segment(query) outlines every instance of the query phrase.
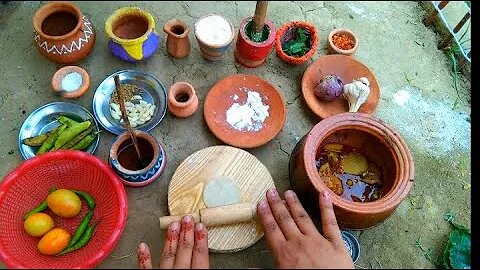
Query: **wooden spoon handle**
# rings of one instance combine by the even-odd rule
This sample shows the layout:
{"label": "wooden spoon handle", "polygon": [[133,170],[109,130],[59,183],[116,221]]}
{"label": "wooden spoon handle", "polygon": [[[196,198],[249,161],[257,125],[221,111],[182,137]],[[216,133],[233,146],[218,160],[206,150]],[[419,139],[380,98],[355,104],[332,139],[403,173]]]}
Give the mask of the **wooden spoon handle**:
{"label": "wooden spoon handle", "polygon": [[257,1],[255,12],[253,19],[255,28],[255,32],[258,33],[262,32],[264,27],[265,20],[267,11],[268,1]]}

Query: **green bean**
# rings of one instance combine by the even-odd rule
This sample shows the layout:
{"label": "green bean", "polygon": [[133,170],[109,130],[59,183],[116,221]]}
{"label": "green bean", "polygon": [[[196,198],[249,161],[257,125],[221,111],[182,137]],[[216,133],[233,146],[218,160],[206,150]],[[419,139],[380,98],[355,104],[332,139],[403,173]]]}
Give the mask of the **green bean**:
{"label": "green bean", "polygon": [[[26,219],[33,214],[41,212],[47,209],[48,206],[47,203],[46,199],[41,202],[41,203],[31,210],[24,215],[23,217],[24,221]],[[54,187],[50,189],[49,192],[50,193],[56,190]]]}
{"label": "green bean", "polygon": [[31,137],[23,139],[22,142],[24,144],[30,146],[41,146],[56,129],[53,130],[46,133]]}
{"label": "green bean", "polygon": [[59,136],[67,127],[67,125],[66,124],[62,124],[54,133],[52,133],[42,145],[36,154],[38,155],[47,152],[53,148],[56,141]]}
{"label": "green bean", "polygon": [[91,125],[91,121],[86,121],[76,124],[74,124],[63,132],[62,132],[58,138],[55,142],[55,147],[54,145],[53,150],[57,150],[62,146],[67,143],[74,138],[74,137],[82,132],[87,129]]}
{"label": "green bean", "polygon": [[90,127],[85,130],[84,131],[77,135],[71,140],[62,146],[60,149],[69,149],[76,145],[79,142],[94,130],[95,126],[94,125],[90,125]]}
{"label": "green bean", "polygon": [[87,228],[89,223],[93,216],[94,212],[93,210],[92,210],[88,212],[82,220],[76,231],[74,235],[67,246],[67,248],[71,247],[78,242],[83,234]]}
{"label": "green bean", "polygon": [[72,147],[69,149],[76,150],[84,150],[93,142],[97,135],[96,133],[94,134],[90,134],[84,138],[82,140]]}
{"label": "green bean", "polygon": [[77,250],[86,245],[89,241],[90,240],[95,228],[98,223],[97,221],[96,223],[88,227],[84,233],[81,238],[77,243],[70,247],[68,247],[61,252],[56,255],[58,256],[63,255],[70,252]]}
{"label": "green bean", "polygon": [[94,199],[91,195],[86,192],[75,190],[71,190],[78,195],[83,199],[85,200],[89,208],[92,210],[95,208],[96,204]]}
{"label": "green bean", "polygon": [[67,117],[62,115],[57,118],[58,121],[63,124],[67,124],[67,127],[70,127],[75,124],[78,124],[79,122]]}

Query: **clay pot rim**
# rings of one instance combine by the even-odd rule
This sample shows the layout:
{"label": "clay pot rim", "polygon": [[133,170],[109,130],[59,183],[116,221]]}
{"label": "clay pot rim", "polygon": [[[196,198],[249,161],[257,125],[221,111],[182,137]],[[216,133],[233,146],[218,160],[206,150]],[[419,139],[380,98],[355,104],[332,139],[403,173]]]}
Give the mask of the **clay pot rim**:
{"label": "clay pot rim", "polygon": [[[412,188],[414,175],[414,164],[412,156],[405,142],[395,130],[381,120],[367,114],[361,113],[341,113],[325,119],[318,123],[309,133],[305,143],[305,147],[306,151],[302,154],[304,159],[306,171],[309,178],[315,180],[311,182],[315,189],[320,192],[326,190],[331,194],[332,200],[334,205],[344,210],[357,213],[365,213],[372,214],[379,213],[396,208],[406,197]],[[384,196],[372,202],[351,202],[339,196],[329,189],[322,181],[319,176],[314,162],[317,150],[324,139],[334,133],[340,130],[347,130],[350,129],[360,130],[378,138],[391,152],[395,161],[396,173],[397,173],[391,188]]]}
{"label": "clay pot rim", "polygon": [[[77,98],[81,96],[86,93],[89,87],[90,83],[90,78],[88,72],[82,68],[78,66],[64,66],[55,72],[52,78],[51,82],[51,86],[54,92],[61,93],[62,97],[67,98]],[[82,75],[82,84],[78,90],[69,92],[61,90],[61,82],[65,75],[72,72],[76,72]]]}
{"label": "clay pot rim", "polygon": [[[111,14],[109,16],[105,22],[105,31],[109,37],[113,39],[115,42],[127,45],[137,44],[146,40],[155,27],[155,22],[153,16],[149,12],[142,9],[138,7],[134,7],[126,6],[128,7],[123,7],[116,10]],[[141,36],[137,38],[131,39],[120,38],[114,34],[113,29],[113,23],[125,16],[140,16],[147,20],[148,24],[148,28],[146,32]]]}
{"label": "clay pot rim", "polygon": [[[233,25],[228,19],[221,15],[216,13],[210,13],[201,17],[195,22],[194,29],[194,33],[197,40],[198,41],[205,45],[209,47],[219,49],[217,48],[222,48],[229,45],[233,40],[235,36],[235,29]],[[197,26],[198,22],[205,18],[210,16],[214,16],[214,15],[222,17],[225,20],[229,23],[231,30],[231,36],[229,40],[226,43],[218,45],[213,45],[206,42],[199,38],[197,34]]]}
{"label": "clay pot rim", "polygon": [[[38,9],[35,13],[33,17],[33,25],[35,32],[36,32],[45,39],[56,40],[63,40],[72,36],[79,31],[83,24],[82,19],[82,14],[79,8],[74,4],[70,2],[66,1],[59,1],[57,2],[50,2],[44,5]],[[58,36],[54,36],[45,34],[42,30],[42,25],[45,19],[54,13],[60,11],[65,11],[70,12],[73,10],[73,14],[77,17],[77,24],[74,29],[67,33],[63,35]],[[67,10],[64,8],[57,9],[57,7],[63,7],[68,6],[71,10]],[[39,17],[43,14],[42,13],[46,14],[43,18]]]}
{"label": "clay pot rim", "polygon": [[142,187],[148,185],[160,177],[164,170],[165,169],[167,160],[166,159],[165,148],[163,144],[159,142],[161,154],[163,155],[163,159],[159,169],[158,170],[153,176],[144,181],[136,182],[128,181],[124,179],[121,177],[119,177],[121,181],[122,181],[124,185],[132,187]]}
{"label": "clay pot rim", "polygon": [[262,48],[270,46],[270,44],[274,42],[275,40],[276,34],[276,30],[275,26],[271,20],[265,19],[265,24],[269,29],[269,34],[268,38],[264,41],[260,43],[258,43],[254,42],[247,37],[245,30],[248,23],[253,20],[253,16],[250,16],[241,21],[239,32],[239,33],[246,43],[250,45],[258,48]]}
{"label": "clay pot rim", "polygon": [[[154,151],[154,155],[150,163],[144,168],[136,171],[130,170],[124,167],[117,161],[118,166],[118,170],[126,174],[142,174],[147,172],[154,167],[155,164],[160,155],[165,153],[164,147],[157,141],[155,137],[146,132],[139,130],[133,130],[137,138],[141,138],[147,140],[151,145]],[[130,134],[126,131],[117,136],[114,141],[114,143],[111,147],[110,152],[110,158],[113,160],[117,160],[118,156],[119,147],[122,143],[130,138]],[[155,151],[156,147],[161,151]],[[162,162],[165,162],[165,154],[164,158]]]}
{"label": "clay pot rim", "polygon": [[[340,54],[349,55],[351,55],[355,53],[359,45],[359,41],[357,36],[349,29],[345,28],[338,28],[331,31],[328,36],[328,43],[331,49]],[[333,35],[337,34],[337,33],[350,35],[353,39],[355,44],[353,48],[349,50],[344,50],[339,48],[334,45],[333,40]]]}
{"label": "clay pot rim", "polygon": [[[189,35],[190,29],[188,25],[182,20],[177,18],[169,20],[168,21],[164,23],[163,29],[165,33],[166,33],[170,36],[177,38],[183,38]],[[180,35],[173,32],[169,29],[172,27],[178,25],[184,28],[184,32],[181,34]],[[167,27],[168,26],[170,26],[170,28]]]}
{"label": "clay pot rim", "polygon": [[[303,21],[292,21],[282,25],[276,34],[275,43],[275,49],[279,57],[284,61],[290,64],[298,65],[304,63],[310,59],[317,50],[318,45],[319,41],[319,37],[318,32],[316,28],[313,24]],[[300,57],[296,57],[290,56],[285,53],[282,48],[281,39],[285,32],[289,29],[294,27],[308,29],[312,33],[310,37],[312,41],[310,50]]]}
{"label": "clay pot rim", "polygon": [[[175,106],[183,108],[187,107],[194,102],[194,99],[196,95],[194,88],[191,84],[186,82],[181,81],[175,83],[169,88],[169,92],[168,97],[170,103]],[[180,102],[176,100],[176,95],[183,93],[184,93],[189,95],[189,99],[185,102]]]}

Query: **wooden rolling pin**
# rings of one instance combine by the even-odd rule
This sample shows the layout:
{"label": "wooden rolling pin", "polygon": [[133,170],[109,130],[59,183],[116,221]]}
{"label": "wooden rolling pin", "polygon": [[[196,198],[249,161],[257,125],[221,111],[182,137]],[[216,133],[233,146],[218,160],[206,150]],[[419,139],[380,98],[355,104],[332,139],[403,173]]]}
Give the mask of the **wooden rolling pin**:
{"label": "wooden rolling pin", "polygon": [[[237,223],[246,222],[250,221],[254,219],[256,215],[256,204],[244,203],[239,204],[235,204],[216,207],[206,208],[201,208],[198,212],[189,214],[194,218],[195,222],[202,222],[206,227],[213,226],[217,226]],[[163,230],[167,229],[170,223],[176,221],[180,221],[184,215],[179,215],[177,216],[163,216],[159,218],[160,225],[160,229]]]}

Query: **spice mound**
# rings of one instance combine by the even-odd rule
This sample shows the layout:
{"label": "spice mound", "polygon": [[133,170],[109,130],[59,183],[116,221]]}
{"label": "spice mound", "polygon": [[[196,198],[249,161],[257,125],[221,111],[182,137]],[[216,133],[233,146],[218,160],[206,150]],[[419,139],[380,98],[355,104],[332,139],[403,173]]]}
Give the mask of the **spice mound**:
{"label": "spice mound", "polygon": [[334,34],[332,38],[333,44],[338,48],[344,50],[348,50],[352,49],[355,45],[354,39],[350,36],[351,35],[340,33],[336,33],[338,34]]}
{"label": "spice mound", "polygon": [[[269,115],[269,106],[264,104],[262,101],[262,98],[258,92],[243,87],[243,91],[247,92],[247,98],[246,103],[242,104],[235,102],[230,107],[226,112],[226,119],[230,126],[237,130],[244,131],[258,131],[263,128],[263,124],[265,120]],[[238,95],[235,95],[234,100],[238,99]]]}
{"label": "spice mound", "polygon": [[80,73],[76,72],[70,72],[62,79],[61,84],[62,90],[69,92],[77,91],[82,85],[83,81],[82,75]]}

